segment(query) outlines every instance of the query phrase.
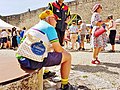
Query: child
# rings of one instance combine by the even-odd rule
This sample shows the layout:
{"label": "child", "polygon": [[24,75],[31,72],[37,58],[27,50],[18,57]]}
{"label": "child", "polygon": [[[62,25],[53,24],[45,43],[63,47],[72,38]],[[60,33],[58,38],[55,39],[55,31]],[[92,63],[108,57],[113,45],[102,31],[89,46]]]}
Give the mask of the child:
{"label": "child", "polygon": [[69,46],[70,36],[69,29],[67,28],[65,32],[64,40],[66,47],[67,50]]}

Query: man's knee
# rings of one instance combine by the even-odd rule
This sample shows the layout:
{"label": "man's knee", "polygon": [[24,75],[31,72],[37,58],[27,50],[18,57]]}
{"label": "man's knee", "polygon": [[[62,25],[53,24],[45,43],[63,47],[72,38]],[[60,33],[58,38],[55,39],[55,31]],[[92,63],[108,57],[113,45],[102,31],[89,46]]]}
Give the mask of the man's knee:
{"label": "man's knee", "polygon": [[66,51],[62,53],[62,62],[69,61],[71,61],[71,54]]}
{"label": "man's knee", "polygon": [[67,60],[71,60],[71,54],[67,52],[68,55],[66,57],[69,59]]}

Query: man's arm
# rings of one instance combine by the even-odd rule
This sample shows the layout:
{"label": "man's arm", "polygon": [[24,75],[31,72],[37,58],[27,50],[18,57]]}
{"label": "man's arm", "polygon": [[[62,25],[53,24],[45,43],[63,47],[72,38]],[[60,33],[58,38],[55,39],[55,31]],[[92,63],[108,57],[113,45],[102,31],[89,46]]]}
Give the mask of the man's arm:
{"label": "man's arm", "polygon": [[68,6],[68,11],[66,21],[64,22],[68,23],[70,20],[70,8]]}
{"label": "man's arm", "polygon": [[54,42],[53,41],[52,46],[55,52],[63,52],[64,50],[60,44],[59,42]]}
{"label": "man's arm", "polygon": [[47,10],[48,9],[49,9],[53,11],[53,7],[51,2],[50,4],[49,2]]}
{"label": "man's arm", "polygon": [[70,21],[70,17],[69,15],[66,19],[65,23],[68,23]]}

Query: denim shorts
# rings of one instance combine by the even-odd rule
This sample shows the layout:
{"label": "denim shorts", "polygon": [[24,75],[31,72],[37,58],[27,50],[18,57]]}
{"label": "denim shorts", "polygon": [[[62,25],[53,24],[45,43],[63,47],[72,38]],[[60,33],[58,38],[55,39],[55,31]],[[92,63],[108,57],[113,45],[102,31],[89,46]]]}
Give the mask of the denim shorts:
{"label": "denim shorts", "polygon": [[7,37],[3,37],[2,39],[2,43],[7,43]]}
{"label": "denim shorts", "polygon": [[49,52],[47,57],[45,58],[43,62],[40,62],[34,61],[30,59],[24,57],[20,59],[18,59],[19,62],[21,66],[22,67],[35,70],[36,69],[41,69],[43,67],[48,67],[58,65],[61,63],[62,57],[62,53],[54,52]]}

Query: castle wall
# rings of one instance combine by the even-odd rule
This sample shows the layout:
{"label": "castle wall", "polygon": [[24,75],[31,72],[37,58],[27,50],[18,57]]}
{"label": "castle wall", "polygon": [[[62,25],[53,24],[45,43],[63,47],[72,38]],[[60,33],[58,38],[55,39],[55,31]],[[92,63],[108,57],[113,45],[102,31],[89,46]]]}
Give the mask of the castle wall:
{"label": "castle wall", "polygon": [[26,12],[24,13],[18,14],[16,15],[12,15],[3,17],[3,18],[6,22],[19,27],[22,29],[24,27],[26,27],[28,29],[34,25],[39,22],[39,17],[38,17],[41,12],[45,10],[45,8],[41,8],[36,10]]}
{"label": "castle wall", "polygon": [[86,1],[83,0],[85,2],[80,2],[81,0],[78,0],[78,2],[71,3],[73,4],[69,6],[71,6],[71,11],[72,13],[76,13],[76,14],[80,15],[83,20],[89,23],[92,15],[92,8],[96,3],[100,3],[102,5],[103,9],[103,10],[101,14],[103,20],[106,19],[107,16],[111,14],[113,15],[115,19],[120,18],[120,4],[119,0],[84,0]]}
{"label": "castle wall", "polygon": [[[115,20],[118,18],[120,18],[120,4],[119,0],[74,0],[76,1],[72,1],[67,3],[66,4],[70,6],[71,12],[71,14],[76,14],[80,15],[81,18],[85,21],[87,22],[85,23],[90,23],[90,20],[92,15],[92,11],[91,11],[93,6],[95,3],[99,3],[103,6],[103,10],[101,14],[103,21],[108,15],[112,14],[114,16]],[[32,11],[29,12],[29,11],[18,15],[6,16],[4,19],[9,23],[13,25],[15,25],[21,28],[25,26],[25,27],[29,28],[33,26],[34,25],[39,22],[39,18],[38,16],[44,9],[45,11],[45,7]]]}

